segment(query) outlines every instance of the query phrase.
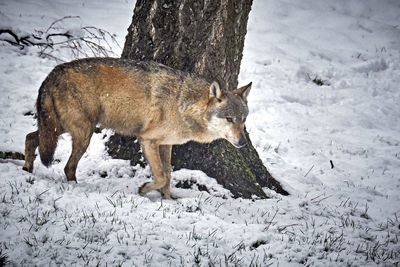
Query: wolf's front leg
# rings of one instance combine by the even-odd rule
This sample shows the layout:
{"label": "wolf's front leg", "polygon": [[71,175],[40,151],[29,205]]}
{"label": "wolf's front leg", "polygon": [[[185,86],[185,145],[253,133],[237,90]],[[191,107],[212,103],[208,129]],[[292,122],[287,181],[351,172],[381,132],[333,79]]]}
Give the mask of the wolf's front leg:
{"label": "wolf's front leg", "polygon": [[139,195],[143,195],[153,190],[157,190],[162,188],[166,185],[167,181],[167,177],[164,176],[163,166],[160,155],[160,148],[159,144],[153,141],[142,140],[141,143],[146,159],[148,162],[154,176],[154,181],[146,183],[139,188]]}
{"label": "wolf's front leg", "polygon": [[162,145],[159,147],[161,160],[162,161],[164,177],[166,177],[166,182],[164,186],[160,190],[163,196],[163,198],[168,199],[172,199],[171,196],[170,190],[171,172],[171,156],[172,146],[170,145]]}

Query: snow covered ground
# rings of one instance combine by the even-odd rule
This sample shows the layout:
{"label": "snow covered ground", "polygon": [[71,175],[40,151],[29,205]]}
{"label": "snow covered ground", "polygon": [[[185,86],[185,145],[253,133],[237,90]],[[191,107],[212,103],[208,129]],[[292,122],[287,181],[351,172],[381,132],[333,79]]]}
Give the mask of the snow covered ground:
{"label": "snow covered ground", "polygon": [[[34,174],[23,172],[21,160],[0,160],[0,264],[5,260],[9,265],[22,266],[66,265],[183,266],[294,266],[301,265],[324,266],[372,266],[377,265],[398,266],[400,262],[400,36],[400,2],[392,0],[340,0],[334,1],[256,0],[251,11],[239,84],[252,81],[254,85],[249,100],[250,112],[247,125],[252,140],[266,166],[291,194],[285,198],[265,189],[272,198],[267,200],[232,199],[225,189],[199,171],[181,170],[173,173],[173,184],[189,179],[197,180],[199,184],[206,184],[210,193],[199,191],[195,185],[192,189],[172,188],[172,193],[180,198],[175,201],[161,201],[157,192],[141,198],[137,193],[138,187],[151,178],[150,169],[130,166],[128,161],[110,159],[103,145],[112,132],[106,130],[93,136],[90,147],[78,166],[78,185],[65,182],[63,170],[71,148],[69,135],[60,138],[53,167],[47,169],[36,159]],[[0,40],[0,151],[24,152],[25,135],[36,128],[33,112],[38,88],[45,77],[57,63],[54,59],[38,57],[39,48],[32,47],[18,48]],[[3,0],[0,4],[0,29],[11,29],[20,35],[44,31],[56,20],[66,16],[81,16],[64,20],[55,25],[82,36],[82,26],[95,26],[113,33],[122,47],[134,5],[133,1]],[[66,48],[56,48],[53,54],[68,61],[73,57]],[[112,49],[119,55],[121,48],[111,42]],[[1,33],[0,39],[11,37]]]}

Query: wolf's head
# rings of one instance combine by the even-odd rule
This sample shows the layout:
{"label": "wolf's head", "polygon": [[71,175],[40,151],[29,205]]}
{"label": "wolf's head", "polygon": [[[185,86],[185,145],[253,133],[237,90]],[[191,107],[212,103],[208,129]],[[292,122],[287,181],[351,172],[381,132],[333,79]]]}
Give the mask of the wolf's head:
{"label": "wolf's head", "polygon": [[238,148],[245,146],[247,143],[246,137],[244,131],[245,122],[248,114],[247,97],[250,91],[252,83],[232,91],[222,90],[218,82],[215,81],[211,83],[209,90],[209,102],[207,119],[208,121],[208,130],[217,138],[223,138],[229,141],[233,145]]}

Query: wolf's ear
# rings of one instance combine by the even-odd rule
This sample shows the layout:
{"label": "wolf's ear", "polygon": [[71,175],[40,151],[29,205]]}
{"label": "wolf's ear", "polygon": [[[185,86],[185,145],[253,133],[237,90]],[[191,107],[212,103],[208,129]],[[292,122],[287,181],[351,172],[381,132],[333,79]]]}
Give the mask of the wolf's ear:
{"label": "wolf's ear", "polygon": [[209,99],[214,98],[219,102],[221,102],[222,92],[222,91],[218,82],[217,81],[213,81],[210,86],[209,93]]}
{"label": "wolf's ear", "polygon": [[239,88],[233,91],[233,92],[241,97],[242,97],[242,99],[246,102],[247,102],[247,98],[249,94],[252,84],[252,82],[249,83],[249,84]]}

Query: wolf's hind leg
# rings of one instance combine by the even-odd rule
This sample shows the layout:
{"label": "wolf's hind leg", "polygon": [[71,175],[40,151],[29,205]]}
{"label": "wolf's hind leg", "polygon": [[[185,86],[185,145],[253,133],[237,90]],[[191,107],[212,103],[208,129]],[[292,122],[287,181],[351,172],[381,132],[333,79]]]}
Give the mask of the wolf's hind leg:
{"label": "wolf's hind leg", "polygon": [[171,158],[172,146],[170,145],[161,145],[159,149],[161,160],[162,161],[164,177],[166,178],[166,182],[164,186],[160,190],[163,196],[163,198],[167,199],[171,199],[170,187],[171,177]]}
{"label": "wolf's hind leg", "polygon": [[28,134],[27,133],[25,144],[25,164],[24,162],[23,170],[27,171],[31,173],[33,172],[33,163],[35,159],[35,151],[39,144],[39,136],[38,131],[36,131]]}
{"label": "wolf's hind leg", "polygon": [[160,155],[160,147],[157,143],[150,141],[142,141],[141,144],[143,148],[146,159],[148,162],[154,176],[154,181],[146,183],[139,188],[139,195],[143,195],[153,190],[157,190],[162,188],[166,185],[167,179],[164,175],[163,166]]}

